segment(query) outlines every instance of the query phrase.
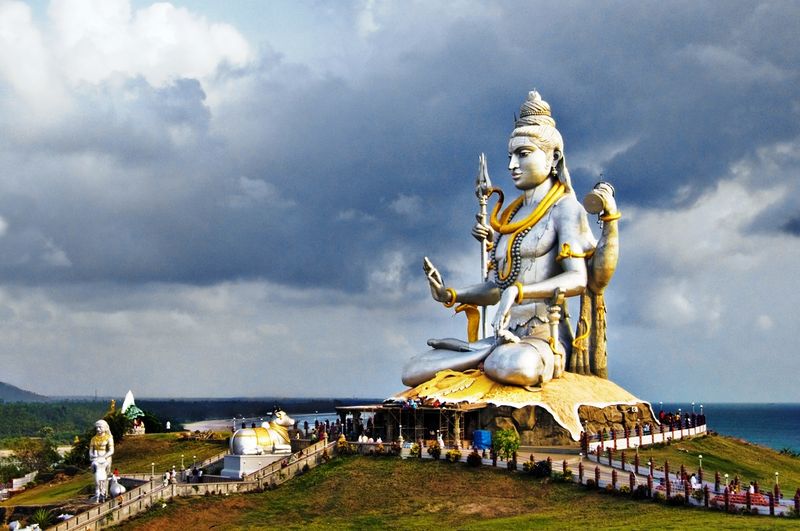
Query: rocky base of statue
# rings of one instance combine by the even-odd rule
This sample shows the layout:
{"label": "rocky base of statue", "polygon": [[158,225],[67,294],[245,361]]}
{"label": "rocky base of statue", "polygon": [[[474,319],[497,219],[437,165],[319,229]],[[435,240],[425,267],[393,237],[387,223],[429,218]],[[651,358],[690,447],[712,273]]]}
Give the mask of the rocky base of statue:
{"label": "rocky base of statue", "polygon": [[421,400],[424,404],[435,403],[457,406],[461,404],[486,405],[479,412],[476,429],[496,430],[513,428],[520,434],[522,446],[578,445],[582,431],[587,428],[592,433],[614,430],[620,434],[625,426],[631,429],[637,425],[658,427],[650,404],[636,397],[610,380],[567,372],[560,378],[551,381],[539,391],[533,392],[521,387],[495,383],[478,370],[464,371],[441,371],[431,380],[400,394],[395,398]]}
{"label": "rocky base of statue", "polygon": [[[480,411],[479,419],[480,429],[492,431],[503,429],[513,429],[519,433],[522,446],[570,446],[579,447],[579,441],[573,440],[571,433],[557,421],[548,410],[540,406],[527,406],[520,408],[488,406]],[[579,406],[579,417],[591,433],[613,432],[621,434],[626,426],[632,431],[638,422],[641,427],[649,422],[653,426],[657,426],[650,411],[649,404],[642,402],[635,405],[609,405],[601,408],[592,406]]]}

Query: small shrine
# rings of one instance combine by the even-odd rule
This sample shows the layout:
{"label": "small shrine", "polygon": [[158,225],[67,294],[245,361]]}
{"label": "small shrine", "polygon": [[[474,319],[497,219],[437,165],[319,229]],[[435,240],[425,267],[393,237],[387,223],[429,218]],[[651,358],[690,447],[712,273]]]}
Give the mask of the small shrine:
{"label": "small shrine", "polygon": [[133,435],[142,435],[146,433],[144,421],[145,413],[141,409],[136,406],[134,396],[131,390],[129,390],[124,399],[121,409],[123,415],[131,421],[132,425],[126,434]]}

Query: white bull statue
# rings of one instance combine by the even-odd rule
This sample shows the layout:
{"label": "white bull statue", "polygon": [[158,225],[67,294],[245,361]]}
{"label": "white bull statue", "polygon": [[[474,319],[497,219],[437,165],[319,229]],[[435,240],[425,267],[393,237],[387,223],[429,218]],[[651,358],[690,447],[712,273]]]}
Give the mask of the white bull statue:
{"label": "white bull statue", "polygon": [[277,410],[274,414],[274,420],[262,423],[262,427],[238,429],[233,435],[230,442],[230,452],[234,455],[259,455],[267,453],[291,453],[291,442],[288,429],[294,426],[294,420],[281,410]]}

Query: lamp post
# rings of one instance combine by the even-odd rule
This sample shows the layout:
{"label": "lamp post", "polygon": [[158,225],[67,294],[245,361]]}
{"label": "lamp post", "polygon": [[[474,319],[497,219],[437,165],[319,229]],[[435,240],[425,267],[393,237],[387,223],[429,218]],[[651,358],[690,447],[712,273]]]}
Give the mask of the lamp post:
{"label": "lamp post", "polygon": [[193,457],[193,469],[196,468],[196,455],[191,456]]}
{"label": "lamp post", "polygon": [[778,486],[779,486],[779,473],[777,470],[775,473],[775,485]]}
{"label": "lamp post", "polygon": [[184,454],[181,454],[181,470],[183,470],[185,469],[184,462]]}
{"label": "lamp post", "polygon": [[154,477],[154,471],[155,463],[153,462],[151,462],[151,481]]}
{"label": "lamp post", "polygon": [[698,454],[699,464],[699,468],[703,469],[702,468],[702,461],[703,457],[701,453],[699,456]]}
{"label": "lamp post", "polygon": [[695,401],[691,402],[692,408],[692,414],[695,414],[695,402],[693,402]]}
{"label": "lamp post", "polygon": [[660,412],[663,411],[663,401],[659,401]]}
{"label": "lamp post", "polygon": [[727,473],[724,474],[725,482],[725,488],[727,489],[729,486],[729,474]]}

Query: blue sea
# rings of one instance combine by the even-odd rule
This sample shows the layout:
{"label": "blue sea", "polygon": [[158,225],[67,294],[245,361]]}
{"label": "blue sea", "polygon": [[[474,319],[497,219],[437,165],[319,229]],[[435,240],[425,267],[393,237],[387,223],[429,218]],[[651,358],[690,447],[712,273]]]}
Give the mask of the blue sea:
{"label": "blue sea", "polygon": [[[778,450],[787,448],[800,453],[800,404],[726,403],[703,403],[703,411],[706,416],[708,428],[719,433],[744,439],[750,442]],[[683,413],[692,413],[692,405],[684,403],[665,403],[663,405],[665,411],[676,412],[679,407]],[[659,401],[651,402],[656,415],[659,411]],[[694,412],[699,413],[700,407],[696,403]]]}

